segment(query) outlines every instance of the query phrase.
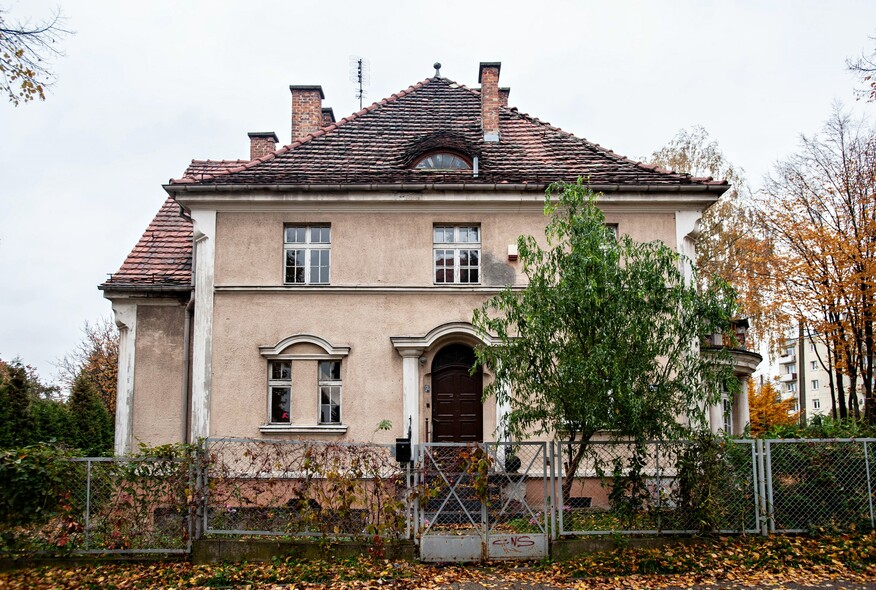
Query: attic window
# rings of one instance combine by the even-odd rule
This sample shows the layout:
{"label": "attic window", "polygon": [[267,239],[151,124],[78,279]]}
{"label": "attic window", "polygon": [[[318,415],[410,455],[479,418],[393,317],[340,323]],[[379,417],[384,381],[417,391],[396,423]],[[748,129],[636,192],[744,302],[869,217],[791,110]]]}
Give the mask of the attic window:
{"label": "attic window", "polygon": [[419,159],[414,166],[415,169],[430,170],[471,170],[472,166],[466,159],[456,154],[449,152],[434,152]]}

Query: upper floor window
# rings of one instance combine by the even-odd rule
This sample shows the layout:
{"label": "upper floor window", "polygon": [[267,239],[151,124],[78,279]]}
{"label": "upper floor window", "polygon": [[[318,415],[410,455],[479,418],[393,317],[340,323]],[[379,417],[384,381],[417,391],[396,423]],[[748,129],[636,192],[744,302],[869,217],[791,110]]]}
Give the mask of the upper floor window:
{"label": "upper floor window", "polygon": [[327,226],[307,226],[286,226],[284,233],[285,268],[285,284],[329,284],[330,277],[331,228]]}
{"label": "upper floor window", "polygon": [[448,152],[438,152],[427,155],[419,160],[414,166],[415,169],[436,170],[471,170],[472,166],[467,160],[456,154]]}
{"label": "upper floor window", "polygon": [[817,370],[818,368],[818,362],[816,361],[811,361],[810,365],[812,370]]}
{"label": "upper floor window", "polygon": [[816,390],[819,389],[820,384],[819,380],[812,380],[811,383],[811,388],[812,390]]}
{"label": "upper floor window", "polygon": [[475,284],[480,282],[480,251],[481,239],[479,226],[467,225],[454,226],[448,225],[434,226],[433,232],[434,272],[435,284]]}

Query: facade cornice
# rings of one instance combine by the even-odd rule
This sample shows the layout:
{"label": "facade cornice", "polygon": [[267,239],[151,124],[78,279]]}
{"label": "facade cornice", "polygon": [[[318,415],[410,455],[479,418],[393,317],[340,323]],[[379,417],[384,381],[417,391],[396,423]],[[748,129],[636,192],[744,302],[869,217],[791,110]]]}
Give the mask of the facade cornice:
{"label": "facade cornice", "polygon": [[[342,285],[308,286],[245,285],[218,285],[213,288],[216,293],[274,293],[297,294],[353,293],[358,294],[366,293],[383,294],[415,294],[430,293],[456,295],[471,293],[482,294],[496,294],[507,288],[503,286],[485,286],[467,287],[459,286],[451,287],[423,285]],[[513,285],[512,290],[519,290],[524,289],[526,285]]]}
{"label": "facade cornice", "polygon": [[[175,197],[188,210],[214,210],[218,212],[260,212],[271,211],[324,212],[340,213],[347,212],[367,213],[372,212],[406,214],[415,213],[462,211],[469,213],[479,212],[514,211],[539,212],[543,210],[545,201],[543,192],[456,192],[424,193],[398,191],[390,193],[363,193],[351,192],[344,194],[330,192],[284,193],[253,192],[245,196],[237,193],[182,194]],[[642,213],[705,209],[718,199],[718,194],[705,192],[685,193],[633,193],[601,194],[597,203],[605,213]]]}

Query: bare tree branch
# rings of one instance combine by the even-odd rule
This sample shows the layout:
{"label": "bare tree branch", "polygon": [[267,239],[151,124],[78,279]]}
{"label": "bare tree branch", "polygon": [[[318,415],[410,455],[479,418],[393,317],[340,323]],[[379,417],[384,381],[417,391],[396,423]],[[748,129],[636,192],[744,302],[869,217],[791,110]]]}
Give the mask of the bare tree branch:
{"label": "bare tree branch", "polygon": [[0,91],[6,94],[9,100],[14,106],[36,99],[44,100],[46,89],[55,83],[55,77],[47,61],[64,55],[55,43],[73,32],[64,26],[65,19],[58,8],[50,18],[33,23],[29,20],[21,22],[7,22],[6,11],[0,10]]}
{"label": "bare tree branch", "polygon": [[[857,96],[871,102],[876,102],[876,48],[869,55],[864,52],[858,57],[854,59],[846,59],[847,68],[858,76],[865,87],[854,90]],[[870,40],[876,42],[876,36],[870,36]]]}

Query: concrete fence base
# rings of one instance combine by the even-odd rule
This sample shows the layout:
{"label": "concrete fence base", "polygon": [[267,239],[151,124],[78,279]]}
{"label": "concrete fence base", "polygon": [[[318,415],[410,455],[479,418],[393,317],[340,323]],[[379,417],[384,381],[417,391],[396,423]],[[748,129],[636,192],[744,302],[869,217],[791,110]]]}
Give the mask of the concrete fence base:
{"label": "concrete fence base", "polygon": [[191,559],[194,564],[206,564],[226,561],[231,562],[249,561],[256,562],[271,561],[276,558],[291,558],[315,560],[333,558],[348,558],[373,555],[378,551],[381,558],[396,560],[414,560],[418,557],[416,547],[413,541],[392,541],[378,547],[371,542],[325,542],[301,540],[233,539],[206,538],[193,542]]}

